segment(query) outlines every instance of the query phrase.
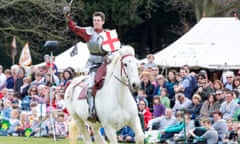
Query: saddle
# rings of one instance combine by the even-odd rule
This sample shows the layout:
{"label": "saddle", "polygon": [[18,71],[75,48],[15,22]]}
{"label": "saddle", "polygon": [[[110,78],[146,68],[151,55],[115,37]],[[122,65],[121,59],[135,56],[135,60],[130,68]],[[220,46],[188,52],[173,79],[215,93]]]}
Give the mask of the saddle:
{"label": "saddle", "polygon": [[[95,81],[95,83],[92,89],[92,96],[95,96],[97,91],[97,90],[101,89],[104,83],[105,78],[106,74],[106,69],[107,65],[108,64],[104,63],[97,69],[96,74],[94,79]],[[78,99],[85,99],[87,98],[88,84],[88,80],[86,79],[82,79],[75,81],[70,81],[73,83],[74,87],[76,86],[80,86],[82,89],[78,97]],[[68,83],[67,87],[69,85]]]}
{"label": "saddle", "polygon": [[103,63],[97,70],[96,73],[94,80],[95,80],[95,83],[92,90],[92,96],[95,96],[97,91],[97,90],[101,89],[104,83],[105,77],[106,75],[107,63]]}

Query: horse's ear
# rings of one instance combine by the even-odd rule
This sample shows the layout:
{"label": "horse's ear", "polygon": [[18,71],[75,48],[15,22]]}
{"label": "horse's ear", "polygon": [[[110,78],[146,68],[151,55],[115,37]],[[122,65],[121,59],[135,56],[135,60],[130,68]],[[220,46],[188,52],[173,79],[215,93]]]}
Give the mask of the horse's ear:
{"label": "horse's ear", "polygon": [[129,45],[126,45],[122,46],[119,50],[120,55],[124,55],[129,54],[135,55],[135,52],[133,47]]}

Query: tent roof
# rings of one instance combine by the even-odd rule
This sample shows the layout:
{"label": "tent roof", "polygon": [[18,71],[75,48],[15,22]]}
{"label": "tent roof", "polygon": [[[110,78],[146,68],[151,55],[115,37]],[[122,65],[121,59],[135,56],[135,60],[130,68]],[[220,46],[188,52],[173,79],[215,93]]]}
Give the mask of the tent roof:
{"label": "tent roof", "polygon": [[180,38],[169,46],[161,51],[155,54],[155,61],[158,65],[162,66],[171,67],[180,67],[186,64],[192,67],[200,67],[212,69],[239,69],[240,67],[239,57],[240,47],[240,20],[234,17],[230,18],[202,18],[190,31],[185,34]]}
{"label": "tent roof", "polygon": [[77,54],[73,56],[71,56],[71,52],[73,51],[74,46],[73,46],[65,51],[59,55],[55,57],[55,63],[60,71],[62,71],[68,67],[72,67],[77,71],[85,71],[84,68],[87,62],[89,56],[89,52],[86,44],[81,42],[79,42],[75,45],[77,45]]}

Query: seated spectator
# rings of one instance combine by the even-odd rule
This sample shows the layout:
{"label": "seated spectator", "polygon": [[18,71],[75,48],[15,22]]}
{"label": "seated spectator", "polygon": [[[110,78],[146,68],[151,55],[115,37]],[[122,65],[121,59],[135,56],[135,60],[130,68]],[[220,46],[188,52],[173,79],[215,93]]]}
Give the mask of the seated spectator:
{"label": "seated spectator", "polygon": [[39,85],[43,84],[44,76],[43,78],[43,73],[41,72],[36,72],[34,76],[34,82],[33,80],[30,84],[30,87],[34,86],[38,87]]}
{"label": "seated spectator", "polygon": [[152,78],[152,77],[149,72],[143,72],[142,74],[141,72],[140,79],[141,79],[140,88],[143,89],[146,95],[146,98],[148,102],[148,106],[151,112],[153,111],[153,98],[155,87],[151,82]]}
{"label": "seated spectator", "polygon": [[135,142],[135,138],[134,140],[135,135],[132,129],[128,126],[124,126],[118,133],[118,134],[117,138],[119,142]]}
{"label": "seated spectator", "polygon": [[37,109],[33,109],[32,112],[33,112],[32,115],[32,119],[30,123],[31,123],[31,129],[33,130],[31,134],[31,136],[38,137],[47,136],[47,128],[46,130],[47,124],[43,121],[47,118],[43,116],[39,116],[37,113]]}
{"label": "seated spectator", "polygon": [[153,100],[153,118],[159,117],[160,116],[164,114],[165,113],[165,109],[160,100],[160,97],[159,96],[155,96]]}
{"label": "seated spectator", "polygon": [[219,139],[218,137],[218,141],[221,141],[222,142],[227,133],[227,126],[226,119],[225,121],[222,117],[222,113],[218,111],[216,112],[214,112],[213,115],[214,122],[213,124],[213,128],[217,131]]}
{"label": "seated spectator", "polygon": [[8,133],[10,135],[18,135],[17,132],[18,125],[19,127],[20,125],[20,120],[18,119],[19,113],[20,112],[16,109],[13,109],[11,112],[11,116],[9,120],[10,128],[9,126]]}
{"label": "seated spectator", "polygon": [[56,109],[59,110],[63,110],[65,107],[64,94],[65,93],[56,93],[55,98],[56,96]]}
{"label": "seated spectator", "polygon": [[164,129],[169,126],[174,125],[177,123],[177,119],[176,118],[173,114],[172,109],[168,108],[166,108],[165,113],[166,114],[161,116],[150,120],[148,124],[148,131],[154,130],[158,130],[162,131]]}
{"label": "seated spectator", "polygon": [[166,88],[162,88],[161,92],[160,97],[161,102],[165,108],[170,108],[170,99],[168,97],[168,92]]}
{"label": "seated spectator", "polygon": [[65,120],[65,115],[63,113],[59,113],[57,117],[57,120],[55,124],[56,130],[56,136],[59,138],[66,138],[67,136],[68,129],[67,124]]}
{"label": "seated spectator", "polygon": [[234,114],[237,110],[239,107],[237,103],[233,100],[234,97],[232,92],[230,91],[226,91],[225,94],[225,102],[222,103],[220,108],[220,112],[222,112],[223,116],[224,119],[233,118]]}
{"label": "seated spectator", "polygon": [[23,84],[20,88],[20,97],[21,101],[27,94],[28,96],[28,89],[30,88],[31,78],[29,77],[24,77],[23,80]]}
{"label": "seated spectator", "polygon": [[211,93],[208,98],[208,100],[207,100],[203,103],[201,108],[200,111],[200,117],[209,117],[211,116],[212,118],[212,113],[216,111],[219,111],[218,107],[216,105],[216,100],[217,102],[216,96],[212,93]]}
{"label": "seated spectator", "polygon": [[216,106],[219,110],[221,106],[221,105],[225,100],[225,96],[223,92],[224,91],[220,89],[215,91],[217,92],[215,93],[216,95],[216,100],[217,98],[216,105]]}
{"label": "seated spectator", "polygon": [[37,93],[37,87],[33,86],[31,87],[30,87],[28,91],[28,95],[25,96],[22,101],[21,106],[22,110],[29,111],[30,111],[30,104],[32,100],[33,97],[36,97]]}
{"label": "seated spectator", "polygon": [[20,124],[18,128],[17,127],[17,131],[21,137],[22,136],[24,135],[24,132],[26,128],[30,128],[30,124],[28,119],[27,114],[26,112],[21,112],[20,117]]}
{"label": "seated spectator", "polygon": [[166,87],[166,81],[164,76],[162,75],[157,75],[156,77],[157,85],[155,86],[154,95],[161,95],[161,93],[162,89]]}
{"label": "seated spectator", "polygon": [[201,121],[202,123],[202,124],[207,131],[201,136],[197,136],[194,132],[194,129],[189,131],[189,133],[188,134],[193,136],[196,140],[206,139],[207,144],[217,144],[218,142],[218,134],[216,130],[212,127],[211,120],[209,118],[205,118]]}
{"label": "seated spectator", "polygon": [[192,104],[189,109],[186,110],[191,114],[191,119],[194,119],[200,115],[200,110],[202,105],[201,102],[201,98],[198,94],[194,94],[192,98]]}
{"label": "seated spectator", "polygon": [[195,121],[191,120],[191,115],[187,112],[185,113],[184,114],[186,126],[186,127],[185,131],[184,129],[178,133],[174,135],[174,139],[176,142],[179,141],[183,141],[184,139],[184,133],[186,133],[190,130],[194,129],[195,125],[194,127],[194,122]]}
{"label": "seated spectator", "polygon": [[152,117],[152,113],[148,110],[150,109],[146,106],[146,102],[145,101],[141,99],[140,101],[139,99],[138,107],[139,115],[142,116],[143,116],[144,122],[144,127],[143,128],[144,130],[147,129],[148,123],[150,119],[151,121]]}
{"label": "seated spectator", "polygon": [[217,91],[218,90],[222,90],[223,88],[223,83],[219,80],[215,80],[213,84],[213,88],[216,93]]}
{"label": "seated spectator", "polygon": [[[148,100],[146,98],[147,96],[144,90],[140,88],[137,93],[136,100],[137,103],[139,103],[139,100],[144,99],[146,101]],[[147,105],[148,107],[148,103],[147,101]]]}
{"label": "seated spectator", "polygon": [[12,105],[10,100],[6,99],[5,98],[3,105],[3,110],[1,112],[2,119],[9,120],[10,118],[11,112],[12,108],[11,110]]}
{"label": "seated spectator", "polygon": [[185,125],[184,121],[183,120],[183,113],[180,111],[178,111],[176,115],[178,123],[177,121],[177,124],[169,126],[162,130],[160,140],[160,142],[163,142],[170,138],[171,138],[175,135],[174,134],[178,133],[183,130],[183,129]]}
{"label": "seated spectator", "polygon": [[6,76],[7,80],[6,78],[6,88],[9,89],[13,89],[14,87],[14,79],[12,75],[12,73],[10,69],[6,69],[4,72]]}
{"label": "seated spectator", "polygon": [[144,68],[145,70],[150,67],[157,67],[157,64],[154,62],[155,58],[153,54],[148,54],[150,55],[146,55],[148,56],[146,57],[148,61],[144,66]]}
{"label": "seated spectator", "polygon": [[227,144],[235,144],[239,143],[239,139],[240,135],[239,137],[240,132],[239,130],[240,126],[239,128],[239,123],[237,122],[233,122],[232,119],[228,119],[227,122],[228,127],[227,131],[227,135],[226,135],[224,140],[223,141],[224,144],[226,143]]}
{"label": "seated spectator", "polygon": [[201,96],[202,102],[203,102],[208,99],[209,94],[214,93],[214,89],[212,88],[211,87],[207,79],[205,79],[200,82],[202,82],[201,85],[203,85],[199,87],[197,91],[197,93]]}
{"label": "seated spectator", "polygon": [[186,97],[185,96],[183,93],[178,93],[174,96],[176,97],[175,100],[176,98],[175,104],[173,108],[174,115],[175,114],[178,112],[176,111],[183,110],[189,109],[192,103],[191,100],[190,100]]}
{"label": "seated spectator", "polygon": [[229,71],[225,72],[226,83],[225,81],[224,83],[224,88],[226,88],[232,91],[233,90],[233,86],[234,74],[232,71]]}
{"label": "seated spectator", "polygon": [[175,94],[174,87],[177,86],[177,82],[178,83],[176,79],[176,70],[174,69],[172,69],[168,71],[168,73],[167,80],[165,86],[166,84],[167,92],[169,94],[167,94],[170,101],[170,107],[172,108],[174,106],[175,100]]}

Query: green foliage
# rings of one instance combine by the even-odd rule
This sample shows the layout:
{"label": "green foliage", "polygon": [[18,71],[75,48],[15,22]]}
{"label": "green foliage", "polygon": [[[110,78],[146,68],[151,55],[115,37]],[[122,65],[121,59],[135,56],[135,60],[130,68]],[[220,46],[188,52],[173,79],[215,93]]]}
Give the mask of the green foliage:
{"label": "green foliage", "polygon": [[[129,44],[135,47],[138,57],[143,58],[147,54],[156,52],[167,46],[189,30],[201,17],[204,12],[206,16],[223,16],[232,14],[234,12],[239,12],[240,2],[236,0],[232,0],[227,3],[224,3],[220,0],[215,1],[211,0],[197,0],[199,1],[188,0],[184,1],[180,0],[166,0],[164,1],[148,0],[81,0],[73,0],[71,14],[79,26],[87,26],[92,25],[92,13],[96,11],[103,11],[106,16],[105,28],[112,29],[117,29],[120,39],[123,44]],[[62,9],[72,0],[1,0],[0,11],[0,52],[0,56],[2,59],[2,65],[9,67],[11,64],[11,51],[10,47],[13,36],[16,35],[18,53],[15,59],[17,63],[21,50],[25,42],[29,41],[33,64],[36,64],[43,61],[43,55],[50,52],[42,47],[46,40],[55,40],[59,41],[59,49],[54,51],[54,55],[57,55],[76,43],[82,39],[67,30],[66,19]]]}

